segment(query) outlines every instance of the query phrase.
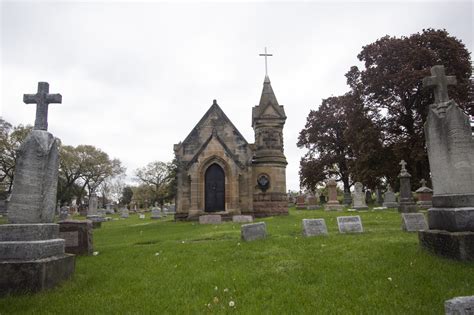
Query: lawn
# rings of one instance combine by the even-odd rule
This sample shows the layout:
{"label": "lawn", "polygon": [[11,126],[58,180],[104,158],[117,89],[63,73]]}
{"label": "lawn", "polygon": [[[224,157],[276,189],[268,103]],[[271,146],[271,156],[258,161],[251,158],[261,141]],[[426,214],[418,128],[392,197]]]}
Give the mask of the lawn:
{"label": "lawn", "polygon": [[[94,230],[94,249],[99,255],[86,257],[77,257],[74,278],[55,289],[33,295],[0,298],[0,314],[151,314],[239,313],[249,314],[444,314],[444,300],[457,296],[474,294],[474,264],[439,258],[424,251],[418,246],[417,233],[402,232],[400,214],[394,210],[381,212],[360,212],[364,228],[363,234],[338,234],[336,216],[353,214],[348,212],[301,211],[292,209],[289,216],[261,219],[267,223],[268,239],[247,243],[240,241],[240,225],[230,222],[215,226],[186,222],[173,222],[171,217],[161,221],[141,220],[134,214],[129,218],[102,223],[102,228]],[[301,234],[301,222],[302,218],[325,218],[330,236],[305,238]]]}

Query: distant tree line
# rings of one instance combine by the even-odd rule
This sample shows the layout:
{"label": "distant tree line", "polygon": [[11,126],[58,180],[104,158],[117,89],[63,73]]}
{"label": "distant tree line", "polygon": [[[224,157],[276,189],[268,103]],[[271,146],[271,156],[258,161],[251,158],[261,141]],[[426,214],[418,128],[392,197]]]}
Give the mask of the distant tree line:
{"label": "distant tree line", "polygon": [[347,83],[350,89],[346,94],[323,99],[318,109],[310,111],[305,127],[301,130],[297,144],[299,148],[306,148],[307,152],[300,161],[300,186],[314,191],[319,184],[331,177],[341,182],[345,191],[349,191],[354,182],[360,181],[368,188],[372,189],[390,184],[398,189],[399,162],[403,159],[408,163],[407,169],[411,173],[413,185],[417,185],[421,178],[430,179],[430,172],[425,143],[423,126],[427,116],[429,105],[433,103],[432,91],[422,89],[422,79],[430,74],[430,67],[439,64],[444,64],[447,74],[456,76],[458,85],[449,87],[450,98],[454,99],[467,114],[474,115],[474,106],[472,96],[473,87],[470,78],[472,73],[470,54],[463,43],[445,30],[428,29],[410,36],[401,38],[386,36],[364,47],[357,57],[365,64],[363,69],[354,66],[346,73]]}

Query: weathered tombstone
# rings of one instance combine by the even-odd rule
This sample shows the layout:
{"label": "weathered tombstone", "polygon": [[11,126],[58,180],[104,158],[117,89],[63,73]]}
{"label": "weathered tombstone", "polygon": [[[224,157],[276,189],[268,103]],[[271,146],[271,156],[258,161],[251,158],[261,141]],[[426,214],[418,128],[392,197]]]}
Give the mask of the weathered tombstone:
{"label": "weathered tombstone", "polygon": [[474,313],[474,295],[472,296],[468,296],[456,297],[446,301],[445,302],[444,307],[445,305],[445,314],[448,315],[473,315]]}
{"label": "weathered tombstone", "polygon": [[93,226],[92,221],[88,220],[67,220],[59,222],[59,228],[60,238],[65,239],[65,252],[78,255],[92,255],[93,251]]}
{"label": "weathered tombstone", "polygon": [[316,197],[313,195],[309,195],[307,199],[307,204],[308,202],[307,208],[308,210],[312,210],[319,209],[318,201]]}
{"label": "weathered tombstone", "polygon": [[398,202],[396,201],[396,197],[390,185],[391,184],[387,184],[387,190],[384,195],[384,199],[383,206],[389,208],[398,208]]}
{"label": "weathered tombstone", "polygon": [[201,215],[203,216],[199,216],[199,223],[202,224],[218,224],[222,223],[222,216],[220,215]]}
{"label": "weathered tombstone", "polygon": [[329,179],[327,183],[329,199],[326,204],[325,206],[325,210],[328,211],[336,210],[341,212],[343,208],[343,204],[342,206],[337,199],[337,185],[335,180],[333,179]]}
{"label": "weathered tombstone", "polygon": [[68,218],[69,214],[69,207],[65,206],[64,206],[60,208],[59,215],[59,220],[66,220]]}
{"label": "weathered tombstone", "polygon": [[161,219],[161,212],[160,208],[158,208],[156,203],[155,202],[154,208],[153,206],[151,213],[151,217],[149,218],[154,219]]}
{"label": "weathered tombstone", "polygon": [[376,190],[376,201],[377,205],[382,206],[384,201],[383,198],[381,189],[377,187]]}
{"label": "weathered tombstone", "polygon": [[458,106],[454,101],[449,99],[447,91],[447,84],[456,84],[456,78],[445,75],[444,66],[435,66],[431,68],[432,76],[423,79],[423,86],[434,87],[434,104],[430,105],[426,122],[424,128],[433,186],[433,208],[428,210],[428,220],[429,230],[417,232],[422,247],[440,256],[474,262],[474,142],[468,117]]}
{"label": "weathered tombstone", "polygon": [[67,279],[74,273],[75,265],[75,255],[65,254],[65,241],[59,238],[59,225],[53,223],[55,210],[59,163],[58,140],[51,133],[47,132],[47,122],[48,104],[53,103],[61,103],[61,94],[49,94],[49,85],[45,82],[39,82],[37,94],[24,94],[24,102],[28,104],[37,103],[36,118],[34,128],[28,135],[19,148],[14,177],[13,188],[8,208],[8,218],[9,224],[0,225],[0,295],[12,293],[35,292],[54,287],[62,281]]}
{"label": "weathered tombstone", "polygon": [[328,235],[327,227],[324,219],[304,219],[302,220],[303,230],[303,235],[307,237],[313,236],[324,235]]}
{"label": "weathered tombstone", "polygon": [[107,204],[106,205],[106,214],[114,214],[114,210],[111,204],[109,203]]}
{"label": "weathered tombstone", "polygon": [[343,203],[348,206],[350,206],[352,203],[352,195],[350,191],[344,191],[344,196]]}
{"label": "weathered tombstone", "polygon": [[253,217],[250,215],[235,215],[232,217],[232,221],[236,223],[248,223],[253,222]]}
{"label": "weathered tombstone", "polygon": [[418,198],[417,205],[419,208],[424,209],[428,209],[432,207],[432,200],[433,190],[427,187],[426,184],[426,180],[423,179],[419,182],[421,183],[421,187],[420,188],[416,190],[417,198]]}
{"label": "weathered tombstone", "polygon": [[266,237],[266,226],[265,222],[259,222],[257,223],[245,224],[241,226],[241,236],[242,240],[247,241],[252,241],[260,239],[265,239]]}
{"label": "weathered tombstone", "polygon": [[145,214],[141,213],[139,213],[139,219],[145,219]]}
{"label": "weathered tombstone", "polygon": [[168,210],[165,212],[173,214],[176,212],[176,205],[174,204],[172,204],[168,206]]}
{"label": "weathered tombstone", "polygon": [[404,231],[411,232],[415,232],[428,229],[428,225],[425,218],[424,214],[420,213],[402,213],[402,230]]}
{"label": "weathered tombstone", "polygon": [[362,233],[363,229],[361,220],[360,216],[340,216],[342,217],[337,217],[338,226],[340,234],[341,233]]}
{"label": "weathered tombstone", "polygon": [[302,210],[306,209],[306,200],[305,195],[304,195],[301,194],[296,197],[296,209],[298,210]]}
{"label": "weathered tombstone", "polygon": [[354,189],[355,189],[354,193],[353,204],[353,208],[357,210],[364,210],[368,209],[368,206],[366,205],[364,192],[362,191],[363,187],[362,183],[358,182],[357,181],[354,185]]}
{"label": "weathered tombstone", "polygon": [[400,180],[400,195],[398,211],[404,213],[417,212],[416,204],[415,204],[412,193],[410,180],[411,176],[406,169],[406,165],[407,163],[403,160],[400,161],[401,169],[400,173],[398,176]]}
{"label": "weathered tombstone", "polygon": [[369,204],[373,203],[372,202],[372,194],[371,190],[367,189],[365,192],[365,201],[366,205]]}
{"label": "weathered tombstone", "polygon": [[319,200],[321,205],[326,204],[326,196],[321,194],[319,197]]}
{"label": "weathered tombstone", "polygon": [[101,226],[101,222],[102,222],[106,221],[103,215],[99,214],[97,207],[98,207],[98,198],[96,194],[97,193],[91,193],[89,199],[89,203],[88,210],[86,218],[94,223],[93,224],[94,228],[97,228]]}
{"label": "weathered tombstone", "polygon": [[123,207],[121,211],[121,218],[129,218],[129,211],[127,207]]}

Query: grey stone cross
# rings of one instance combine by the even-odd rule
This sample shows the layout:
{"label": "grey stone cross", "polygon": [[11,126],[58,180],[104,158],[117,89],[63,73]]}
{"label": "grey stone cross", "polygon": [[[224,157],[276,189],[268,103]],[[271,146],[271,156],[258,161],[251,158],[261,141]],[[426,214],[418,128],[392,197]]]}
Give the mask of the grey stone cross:
{"label": "grey stone cross", "polygon": [[268,76],[267,65],[267,57],[269,56],[273,56],[272,54],[268,54],[267,52],[267,48],[265,46],[265,53],[263,54],[259,54],[259,56],[264,56],[265,58],[265,72],[266,76]]}
{"label": "grey stone cross", "polygon": [[406,171],[406,167],[407,163],[403,160],[400,160],[402,161],[398,164],[401,165],[402,168],[401,169],[402,173],[404,171]]}
{"label": "grey stone cross", "polygon": [[421,183],[422,187],[426,187],[426,185],[427,181],[423,178],[420,180],[420,185]]}
{"label": "grey stone cross", "polygon": [[434,87],[435,104],[441,103],[449,101],[448,90],[448,85],[456,85],[457,81],[455,76],[445,76],[445,69],[443,65],[436,65],[431,68],[431,72],[432,76],[423,78],[423,87]]}
{"label": "grey stone cross", "polygon": [[34,128],[36,130],[47,130],[48,124],[47,120],[48,116],[48,105],[52,103],[62,103],[62,98],[61,94],[49,94],[49,84],[46,82],[38,82],[38,92],[35,94],[24,94],[23,99],[24,103],[29,104],[37,104],[36,112],[36,116]]}

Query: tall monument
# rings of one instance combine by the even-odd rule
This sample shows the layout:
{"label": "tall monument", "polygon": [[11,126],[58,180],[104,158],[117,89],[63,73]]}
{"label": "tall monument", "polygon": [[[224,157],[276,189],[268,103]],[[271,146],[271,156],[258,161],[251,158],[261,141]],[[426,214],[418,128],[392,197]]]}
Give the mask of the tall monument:
{"label": "tall monument", "polygon": [[47,131],[47,122],[48,104],[53,103],[61,103],[62,99],[61,94],[49,94],[49,85],[45,82],[39,82],[37,94],[24,94],[24,102],[28,104],[37,103],[36,118],[34,128],[29,134],[19,148],[11,197],[8,207],[8,224],[0,225],[0,295],[9,293],[30,291],[34,292],[53,287],[61,281],[70,277],[74,271],[75,263],[74,255],[65,254],[65,240],[59,238],[59,225],[53,223],[55,210],[59,163],[58,140],[52,134]]}
{"label": "tall monument", "polygon": [[422,84],[426,87],[434,88],[434,102],[430,107],[426,123],[424,127],[433,186],[432,208],[428,209],[428,220],[429,230],[419,232],[420,244],[425,248],[440,255],[463,260],[474,260],[474,143],[469,122],[469,118],[458,106],[454,101],[449,99],[447,88],[448,84],[456,84],[456,78],[452,76],[446,76],[444,66],[437,66],[431,68],[431,76],[424,79]]}

